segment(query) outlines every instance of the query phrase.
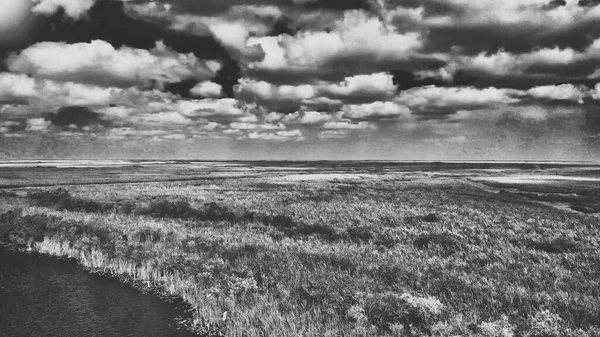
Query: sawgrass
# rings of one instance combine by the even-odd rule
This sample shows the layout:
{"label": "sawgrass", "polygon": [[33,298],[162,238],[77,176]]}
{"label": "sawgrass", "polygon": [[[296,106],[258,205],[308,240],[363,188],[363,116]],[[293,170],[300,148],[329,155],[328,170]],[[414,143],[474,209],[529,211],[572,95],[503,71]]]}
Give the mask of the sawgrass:
{"label": "sawgrass", "polygon": [[455,179],[403,180],[387,175],[356,181],[283,181],[268,176],[260,178],[108,185],[66,186],[64,192],[51,188],[17,190],[17,195],[3,196],[0,238],[18,247],[75,259],[92,271],[114,274],[185,300],[193,310],[193,319],[187,324],[200,335],[207,336],[559,336],[598,336],[600,317],[600,231],[596,217],[556,209],[512,196],[490,193]]}

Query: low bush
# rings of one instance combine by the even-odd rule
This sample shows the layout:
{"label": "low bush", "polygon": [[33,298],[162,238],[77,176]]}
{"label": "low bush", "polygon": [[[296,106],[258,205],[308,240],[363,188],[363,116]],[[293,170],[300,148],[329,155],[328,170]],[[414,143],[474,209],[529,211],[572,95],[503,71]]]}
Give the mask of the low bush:
{"label": "low bush", "polygon": [[376,245],[382,245],[380,246],[390,247],[394,246],[398,242],[390,234],[371,226],[355,226],[346,230],[345,235],[347,239],[353,242],[358,244],[367,243],[372,243]]}
{"label": "low bush", "polygon": [[570,238],[562,237],[558,237],[554,238],[547,238],[536,240],[532,240],[527,244],[531,247],[537,250],[545,251],[545,252],[553,254],[575,252],[579,250],[580,246],[577,242]]}
{"label": "low bush", "polygon": [[191,217],[195,215],[196,211],[188,202],[182,201],[159,200],[152,203],[146,207],[141,207],[135,210],[136,214],[144,215],[148,215],[156,217],[175,218],[186,218]]}
{"label": "low bush", "polygon": [[27,193],[27,197],[34,200],[39,206],[49,207],[53,207],[59,210],[90,212],[99,212],[107,210],[111,208],[111,205],[105,204],[90,200],[77,198],[71,196],[68,191],[62,188],[50,191],[33,191]]}
{"label": "low bush", "polygon": [[441,217],[438,215],[434,213],[430,213],[422,217],[422,221],[423,220],[427,222],[436,222],[441,220]]}
{"label": "low bush", "polygon": [[370,323],[379,329],[379,331],[384,333],[396,330],[398,325],[402,326],[406,335],[430,334],[431,328],[437,321],[442,313],[443,305],[440,301],[433,297],[420,297],[411,295],[407,293],[400,294],[391,292],[377,294],[369,294],[365,300],[365,313]]}
{"label": "low bush", "polygon": [[160,231],[149,229],[144,229],[137,232],[134,237],[141,243],[151,242],[152,243],[156,243],[160,241],[162,237]]}
{"label": "low bush", "polygon": [[195,213],[195,217],[201,220],[206,221],[233,221],[237,218],[243,218],[243,216],[237,216],[236,213],[226,206],[215,202],[210,202],[204,204],[202,208],[198,209]]}
{"label": "low bush", "polygon": [[458,251],[462,249],[463,245],[462,238],[458,235],[450,232],[444,231],[446,232],[424,232],[418,235],[416,239],[413,242],[414,246],[420,249],[439,249],[442,255],[446,256],[451,255]]}
{"label": "low bush", "polygon": [[56,227],[57,218],[41,214],[23,216],[22,212],[19,208],[18,210],[10,211],[0,215],[0,238],[5,241],[15,243],[21,246],[32,240],[36,242],[42,242],[46,236],[51,231],[48,229]]}

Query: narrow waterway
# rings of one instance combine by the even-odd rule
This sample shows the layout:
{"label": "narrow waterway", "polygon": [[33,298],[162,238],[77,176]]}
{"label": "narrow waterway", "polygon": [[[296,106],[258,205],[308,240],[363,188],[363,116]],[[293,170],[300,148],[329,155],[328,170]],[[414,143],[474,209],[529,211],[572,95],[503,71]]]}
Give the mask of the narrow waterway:
{"label": "narrow waterway", "polygon": [[0,336],[6,337],[29,336],[95,336],[127,336],[134,337],[157,336],[191,337],[192,335],[176,329],[174,318],[183,313],[170,304],[165,302],[154,296],[142,293],[113,279],[84,272],[74,262],[10,251],[0,247]]}

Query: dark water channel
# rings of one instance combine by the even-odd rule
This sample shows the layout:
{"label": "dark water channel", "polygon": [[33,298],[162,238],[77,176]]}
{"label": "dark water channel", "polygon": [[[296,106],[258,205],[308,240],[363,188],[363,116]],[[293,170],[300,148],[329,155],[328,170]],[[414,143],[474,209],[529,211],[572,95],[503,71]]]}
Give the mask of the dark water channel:
{"label": "dark water channel", "polygon": [[0,337],[33,336],[132,336],[164,336],[191,337],[192,335],[176,329],[174,318],[183,313],[170,304],[165,302],[154,296],[142,293],[113,279],[84,272],[73,262],[9,251],[0,246]]}

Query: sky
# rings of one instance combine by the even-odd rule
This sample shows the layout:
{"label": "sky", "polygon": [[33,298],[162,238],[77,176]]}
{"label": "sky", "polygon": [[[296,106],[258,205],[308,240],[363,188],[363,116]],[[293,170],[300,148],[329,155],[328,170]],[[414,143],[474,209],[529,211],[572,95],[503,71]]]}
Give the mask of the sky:
{"label": "sky", "polygon": [[217,159],[222,160],[277,159],[305,160],[600,160],[600,0],[148,0],[2,0],[0,19],[0,160],[43,158]]}

